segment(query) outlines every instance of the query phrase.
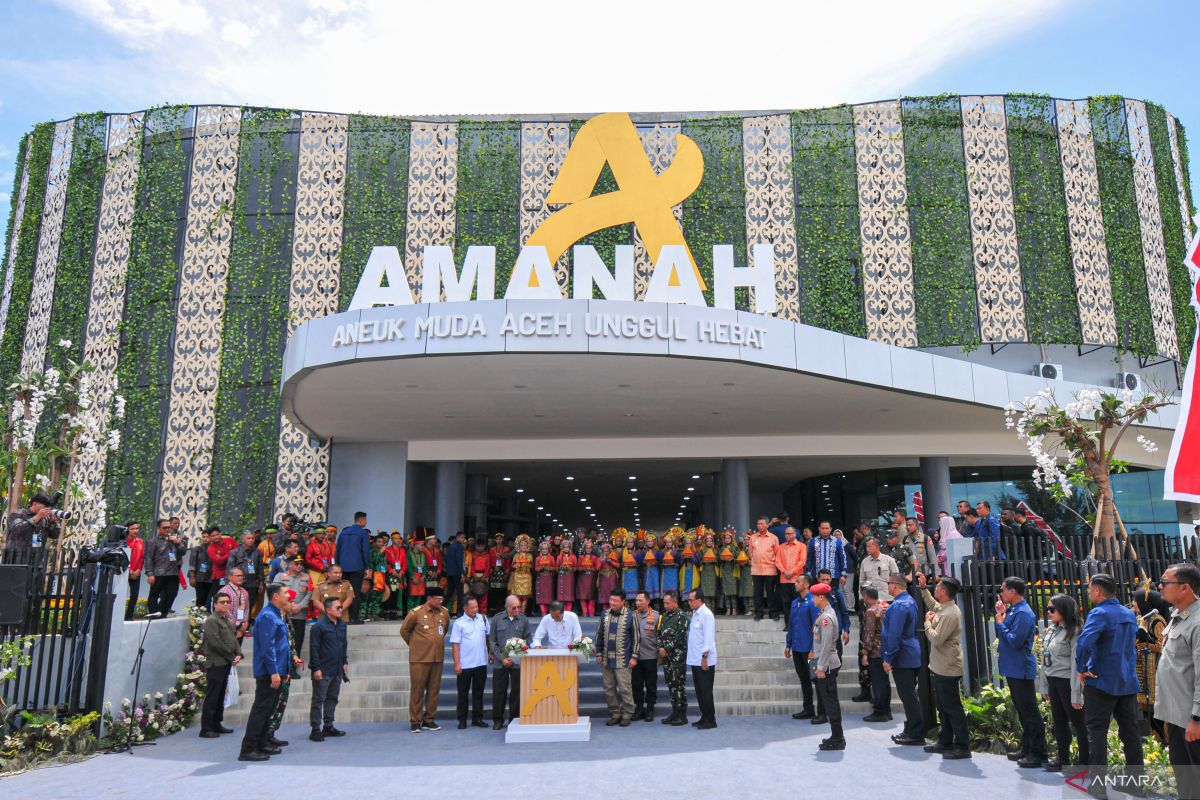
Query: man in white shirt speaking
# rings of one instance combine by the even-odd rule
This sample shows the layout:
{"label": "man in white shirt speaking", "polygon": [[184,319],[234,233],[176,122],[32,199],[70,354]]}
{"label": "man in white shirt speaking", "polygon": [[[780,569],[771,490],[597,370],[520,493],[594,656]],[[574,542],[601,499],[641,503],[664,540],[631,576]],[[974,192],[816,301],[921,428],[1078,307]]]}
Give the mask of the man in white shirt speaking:
{"label": "man in white shirt speaking", "polygon": [[694,688],[701,714],[699,721],[691,724],[698,729],[704,730],[716,728],[714,696],[713,692],[717,654],[715,639],[715,618],[705,603],[703,593],[698,589],[693,589],[689,594],[689,604],[692,610],[692,616],[689,625],[686,663],[691,667]]}
{"label": "man in white shirt speaking", "polygon": [[565,649],[574,641],[583,636],[578,617],[574,612],[564,610],[562,601],[555,601],[549,604],[549,614],[541,619],[534,634],[531,647],[535,649],[547,648],[552,649]]}
{"label": "man in white shirt speaking", "polygon": [[455,620],[451,628],[450,638],[457,682],[458,697],[457,706],[458,729],[467,728],[468,706],[468,693],[471,700],[472,724],[476,727],[488,727],[483,718],[483,697],[487,666],[490,659],[487,644],[489,621],[487,617],[480,613],[477,599],[472,596],[467,599],[464,609],[464,615]]}

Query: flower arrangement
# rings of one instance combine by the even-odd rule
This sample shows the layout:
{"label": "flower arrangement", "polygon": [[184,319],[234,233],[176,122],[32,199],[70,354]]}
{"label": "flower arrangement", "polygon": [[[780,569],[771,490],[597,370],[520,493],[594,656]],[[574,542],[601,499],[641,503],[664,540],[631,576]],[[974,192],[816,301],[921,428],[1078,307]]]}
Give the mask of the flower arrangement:
{"label": "flower arrangement", "polygon": [[94,712],[69,717],[60,722],[54,708],[33,714],[25,710],[19,713],[26,723],[18,730],[4,737],[0,753],[0,773],[18,772],[48,760],[65,760],[70,756],[84,756],[94,751],[96,742],[92,730],[100,715]]}
{"label": "flower arrangement", "polygon": [[111,703],[106,703],[103,718],[106,733],[105,744],[111,746],[124,743],[129,735],[129,728],[133,726],[133,742],[146,741],[183,730],[188,726],[200,708],[206,689],[204,666],[205,657],[202,651],[202,625],[208,614],[203,608],[189,607],[189,648],[186,653],[183,671],[178,674],[175,686],[166,693],[144,694],[140,702],[136,704],[128,698],[122,700],[120,711],[114,714]]}
{"label": "flower arrangement", "polygon": [[579,654],[589,659],[594,653],[595,649],[594,641],[590,637],[582,636],[568,644],[567,649]]}
{"label": "flower arrangement", "polygon": [[514,637],[506,640],[501,649],[501,654],[503,658],[508,658],[528,652],[529,648],[527,641],[521,638]]}

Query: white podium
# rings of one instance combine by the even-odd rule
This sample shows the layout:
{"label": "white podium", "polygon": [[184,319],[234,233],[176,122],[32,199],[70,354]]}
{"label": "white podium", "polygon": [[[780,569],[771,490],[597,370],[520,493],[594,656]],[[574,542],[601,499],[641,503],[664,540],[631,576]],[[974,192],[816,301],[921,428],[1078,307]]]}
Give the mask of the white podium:
{"label": "white podium", "polygon": [[520,718],[512,721],[506,730],[505,743],[590,741],[590,718],[578,715],[578,666],[580,655],[573,650],[563,649],[532,649],[520,656],[521,668],[520,693]]}

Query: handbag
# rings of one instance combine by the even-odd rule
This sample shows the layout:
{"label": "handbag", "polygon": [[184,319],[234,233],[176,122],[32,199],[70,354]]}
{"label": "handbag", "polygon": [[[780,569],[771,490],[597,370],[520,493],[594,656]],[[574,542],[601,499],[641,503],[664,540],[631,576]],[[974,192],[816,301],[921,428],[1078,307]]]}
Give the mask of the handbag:
{"label": "handbag", "polygon": [[223,708],[227,709],[237,704],[240,696],[240,690],[237,669],[233,666],[228,677],[223,704]]}

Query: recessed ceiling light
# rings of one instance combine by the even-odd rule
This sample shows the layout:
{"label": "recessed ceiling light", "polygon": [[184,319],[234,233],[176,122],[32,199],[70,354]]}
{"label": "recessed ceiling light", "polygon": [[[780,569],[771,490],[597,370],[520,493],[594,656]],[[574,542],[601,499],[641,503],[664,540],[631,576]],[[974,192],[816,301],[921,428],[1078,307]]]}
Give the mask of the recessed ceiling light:
{"label": "recessed ceiling light", "polygon": [[980,473],[978,472],[972,472],[971,475],[974,476],[979,476]]}
{"label": "recessed ceiling light", "polygon": [[528,387],[525,385],[513,385],[514,390],[515,389],[524,389]]}
{"label": "recessed ceiling light", "polygon": [[733,382],[725,382],[724,381],[723,386],[730,387],[737,385]]}
{"label": "recessed ceiling light", "polygon": [[535,499],[531,497],[529,499],[528,497],[528,502],[533,503],[535,502]]}
{"label": "recessed ceiling light", "polygon": [[637,488],[631,488],[630,491],[632,493],[637,493]]}
{"label": "recessed ceiling light", "polygon": [[631,388],[631,384],[620,384],[619,383],[618,388]]}
{"label": "recessed ceiling light", "polygon": [[578,488],[574,488],[574,492],[578,493],[580,490]]}
{"label": "recessed ceiling light", "polygon": [[511,479],[509,476],[505,476],[501,479],[506,482],[511,481]]}
{"label": "recessed ceiling light", "polygon": [[684,509],[686,507],[685,504],[681,504],[679,507],[681,508],[679,509]]}
{"label": "recessed ceiling light", "polygon": [[540,510],[544,510],[543,507],[544,506],[537,506],[537,510],[542,511]]}
{"label": "recessed ceiling light", "polygon": [[420,387],[419,386],[415,384],[407,384],[406,383],[405,388],[411,389],[415,389]]}
{"label": "recessed ceiling light", "polygon": [[632,498],[632,502],[634,502],[634,503],[638,502],[638,498],[636,496]]}
{"label": "recessed ceiling light", "polygon": [[455,415],[444,415],[444,418],[447,419],[454,419],[456,418]]}
{"label": "recessed ceiling light", "polygon": [[523,488],[519,488],[515,491],[517,491],[517,493],[523,493],[525,490]]}
{"label": "recessed ceiling light", "polygon": [[700,476],[697,474],[695,474],[691,476],[691,479],[696,480],[698,480]]}
{"label": "recessed ceiling light", "polygon": [[566,475],[566,480],[571,481],[575,480],[574,479],[574,477],[569,475],[567,477]]}
{"label": "recessed ceiling light", "polygon": [[591,510],[591,506],[585,506],[585,510]]}
{"label": "recessed ceiling light", "polygon": [[687,491],[690,492],[694,491],[694,487],[689,487],[691,486],[687,487]]}
{"label": "recessed ceiling light", "polygon": [[629,481],[630,480],[636,480],[637,478],[637,476],[635,475],[632,475],[628,476]]}
{"label": "recessed ceiling light", "polygon": [[632,412],[627,412],[622,415],[627,418],[631,418],[635,416]]}
{"label": "recessed ceiling light", "polygon": [[579,499],[583,502],[587,502],[587,498],[586,497],[582,497]]}

